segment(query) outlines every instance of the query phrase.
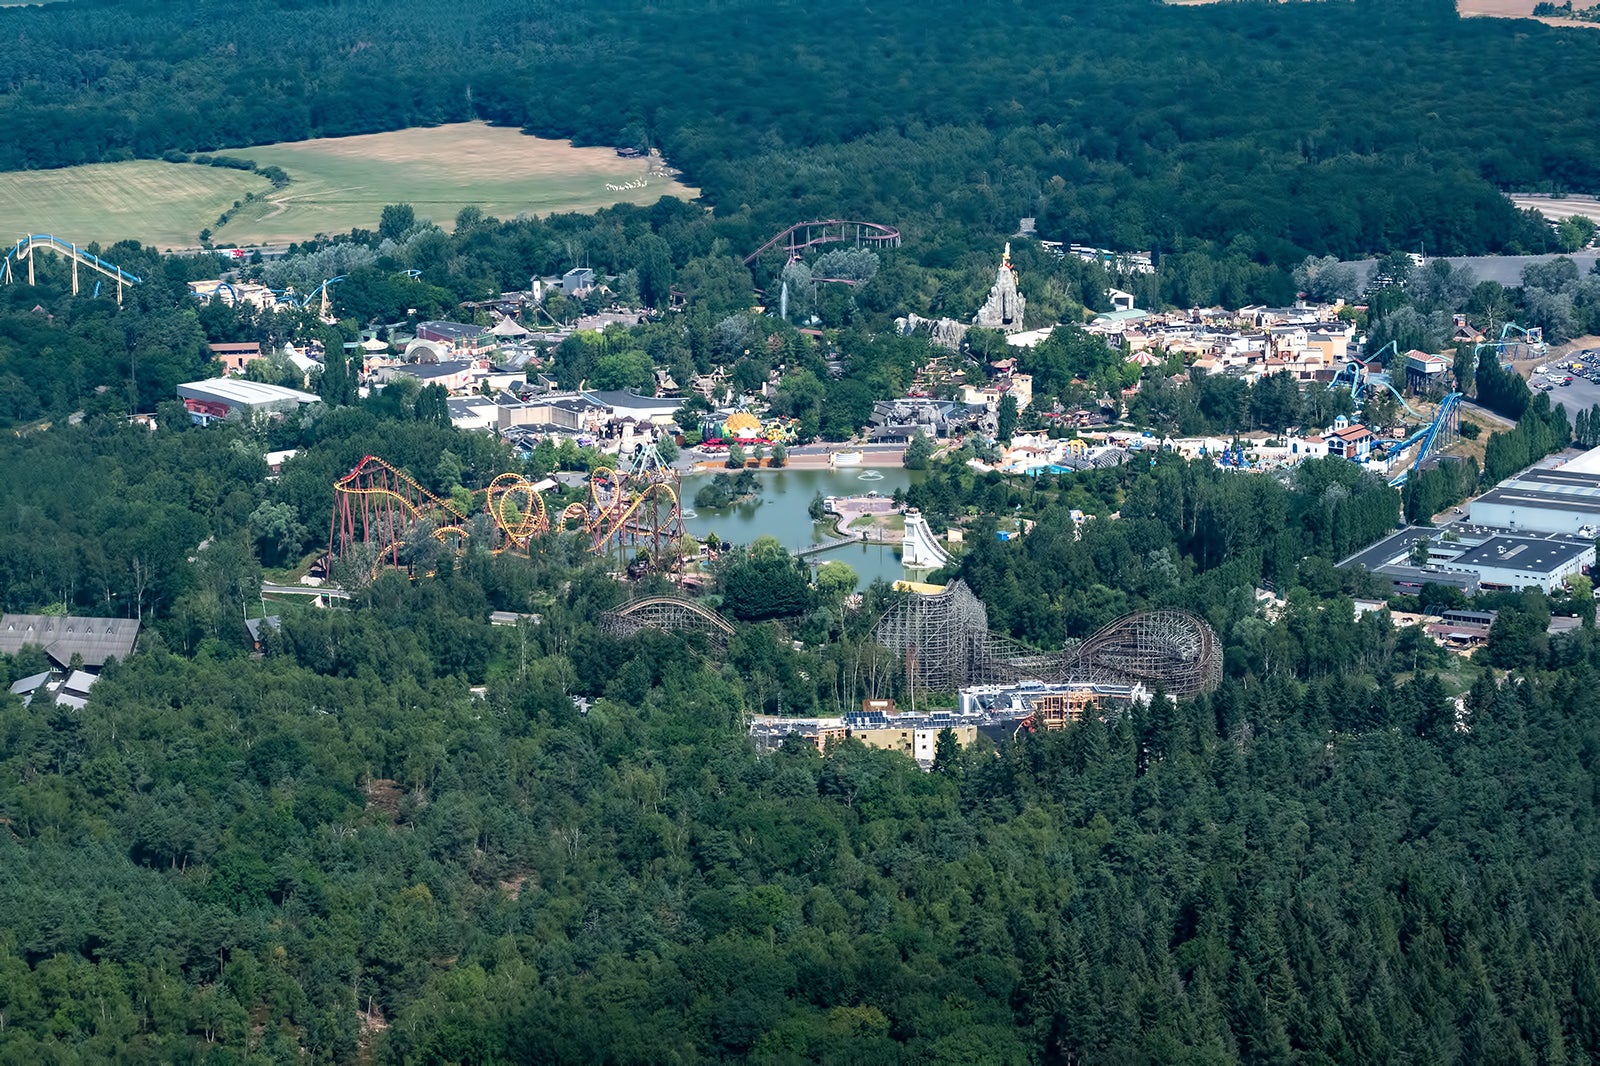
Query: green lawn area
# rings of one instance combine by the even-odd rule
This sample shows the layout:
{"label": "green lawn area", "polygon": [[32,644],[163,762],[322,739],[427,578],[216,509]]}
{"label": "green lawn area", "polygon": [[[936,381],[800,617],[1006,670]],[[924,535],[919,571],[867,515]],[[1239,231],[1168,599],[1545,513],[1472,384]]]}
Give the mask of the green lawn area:
{"label": "green lawn area", "polygon": [[162,248],[197,247],[197,234],[248,192],[263,194],[270,190],[270,181],[250,172],[159,161],[133,161],[50,170],[0,173],[0,230],[9,239],[27,233],[49,233],[77,244],[108,243],[130,238]]}
{"label": "green lawn area", "polygon": [[[1450,661],[1440,668],[1424,671],[1435,674],[1448,694],[1454,696],[1465,694],[1482,673],[1484,665],[1451,653]],[[1393,677],[1396,685],[1408,683],[1414,676],[1410,671],[1398,673]]]}
{"label": "green lawn area", "polygon": [[[218,246],[281,243],[377,225],[384,205],[404,202],[449,229],[461,208],[474,204],[493,217],[595,210],[621,202],[652,203],[666,194],[693,200],[699,192],[655,171],[646,159],[620,159],[610,147],[579,148],[475,122],[434,128],[223,150],[217,153],[284,168],[292,183],[277,191],[260,175],[226,168],[154,161],[97,164],[54,170],[0,173],[0,230],[8,234],[47,233],[81,244],[132,239],[161,248],[195,248],[200,230],[212,228]],[[262,197],[236,211],[225,226],[216,227],[216,218],[251,191]]]}

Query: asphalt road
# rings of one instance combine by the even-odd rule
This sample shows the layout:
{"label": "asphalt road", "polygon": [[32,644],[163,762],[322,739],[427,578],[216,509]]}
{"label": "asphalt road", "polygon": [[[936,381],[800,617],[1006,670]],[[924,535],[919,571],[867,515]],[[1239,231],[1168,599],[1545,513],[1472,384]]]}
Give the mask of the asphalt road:
{"label": "asphalt road", "polygon": [[327,596],[334,599],[350,599],[350,593],[330,586],[283,585],[270,583],[262,583],[261,592],[267,595],[284,595]]}

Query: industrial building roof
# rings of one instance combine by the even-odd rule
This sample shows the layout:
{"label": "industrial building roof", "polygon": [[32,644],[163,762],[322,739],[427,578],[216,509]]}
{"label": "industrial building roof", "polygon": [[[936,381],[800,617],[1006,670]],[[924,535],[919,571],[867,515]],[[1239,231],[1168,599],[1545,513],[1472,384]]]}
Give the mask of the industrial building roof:
{"label": "industrial building roof", "polygon": [[237,378],[219,378],[181,384],[177,387],[180,396],[251,407],[290,402],[305,404],[319,401],[320,397],[314,394],[284,387]]}
{"label": "industrial building roof", "polygon": [[6,614],[0,617],[0,653],[14,654],[26,645],[41,646],[56,664],[67,668],[75,654],[81,656],[82,666],[99,668],[111,657],[123,659],[133,650],[140,625],[138,620],[42,615]]}
{"label": "industrial building roof", "polygon": [[10,685],[8,692],[14,695],[25,696],[30,694],[50,680],[51,676],[51,671],[44,671],[19,680]]}
{"label": "industrial building roof", "polygon": [[675,413],[684,401],[680,398],[649,397],[625,390],[591,390],[582,392],[583,397],[598,405],[616,410],[668,414]]}
{"label": "industrial building roof", "polygon": [[1445,565],[1460,568],[1474,568],[1491,567],[1514,570],[1527,573],[1550,573],[1572,562],[1594,547],[1591,542],[1501,536],[1492,538],[1464,552]]}
{"label": "industrial building roof", "polygon": [[1587,451],[1582,455],[1569,461],[1557,469],[1569,473],[1592,474],[1600,475],[1600,446]]}
{"label": "industrial building roof", "polygon": [[479,326],[448,321],[429,321],[418,324],[418,331],[426,330],[439,336],[456,339],[475,338],[482,336],[487,330]]}
{"label": "industrial building roof", "polygon": [[472,369],[473,365],[470,361],[457,360],[434,363],[418,363],[396,366],[390,369],[395,373],[408,375],[421,380],[428,380],[455,375]]}

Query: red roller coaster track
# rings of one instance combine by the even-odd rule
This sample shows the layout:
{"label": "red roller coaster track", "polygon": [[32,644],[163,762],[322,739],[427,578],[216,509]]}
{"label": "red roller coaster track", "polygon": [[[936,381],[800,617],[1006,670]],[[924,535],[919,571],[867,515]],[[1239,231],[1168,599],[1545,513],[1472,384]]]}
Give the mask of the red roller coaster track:
{"label": "red roller coaster track", "polygon": [[435,517],[445,523],[445,528],[454,528],[466,518],[453,503],[435,496],[405,474],[381,459],[368,455],[349,473],[335,483],[328,559],[330,567],[334,558],[356,542],[377,543],[394,566],[400,566],[400,546],[406,532],[425,519]]}
{"label": "red roller coaster track", "polygon": [[746,266],[753,263],[764,253],[781,244],[791,259],[805,248],[827,243],[847,243],[877,247],[899,247],[901,233],[893,227],[871,222],[848,220],[827,220],[798,223],[777,234],[744,259]]}

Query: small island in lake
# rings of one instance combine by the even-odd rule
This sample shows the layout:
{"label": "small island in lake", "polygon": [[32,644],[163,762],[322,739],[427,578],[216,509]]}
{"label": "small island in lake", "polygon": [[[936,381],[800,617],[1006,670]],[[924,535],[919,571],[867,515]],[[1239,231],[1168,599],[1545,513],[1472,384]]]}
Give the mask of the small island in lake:
{"label": "small island in lake", "polygon": [[726,509],[734,504],[759,497],[761,493],[760,480],[753,470],[743,470],[736,474],[720,473],[714,476],[711,483],[700,488],[694,498],[694,505],[697,509],[714,510]]}

